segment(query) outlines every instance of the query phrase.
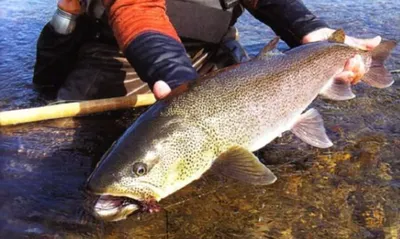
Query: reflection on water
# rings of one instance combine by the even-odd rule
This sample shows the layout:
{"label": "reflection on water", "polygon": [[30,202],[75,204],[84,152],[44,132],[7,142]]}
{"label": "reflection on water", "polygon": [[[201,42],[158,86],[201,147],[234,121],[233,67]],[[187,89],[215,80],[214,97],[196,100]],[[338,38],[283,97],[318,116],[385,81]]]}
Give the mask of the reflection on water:
{"label": "reflection on water", "polygon": [[[161,202],[163,209],[160,213],[133,216],[123,222],[105,223],[93,219],[85,209],[92,202],[92,198],[83,192],[82,187],[97,160],[143,109],[102,114],[78,119],[65,119],[4,128],[0,128],[0,238],[7,238],[123,238],[370,238],[400,238],[400,78],[397,74],[395,84],[389,89],[379,90],[360,84],[355,87],[356,99],[344,102],[324,101],[319,99],[313,104],[322,113],[329,134],[335,145],[329,149],[318,149],[307,145],[288,133],[257,153],[272,169],[280,180],[269,186],[253,186],[215,175],[209,174]],[[0,71],[0,110],[31,107],[47,104],[47,99],[37,93],[31,86],[31,77],[35,54],[35,41],[42,27],[51,16],[55,1],[24,1],[12,0],[0,9],[0,50],[1,54]],[[311,8],[335,27],[342,26],[350,34],[366,37],[377,35],[400,40],[400,6],[388,0],[359,2],[331,0],[327,1],[305,1]],[[253,56],[272,35],[269,30],[246,13],[238,23],[242,42]],[[398,46],[386,65],[390,69],[400,69],[400,50]]]}

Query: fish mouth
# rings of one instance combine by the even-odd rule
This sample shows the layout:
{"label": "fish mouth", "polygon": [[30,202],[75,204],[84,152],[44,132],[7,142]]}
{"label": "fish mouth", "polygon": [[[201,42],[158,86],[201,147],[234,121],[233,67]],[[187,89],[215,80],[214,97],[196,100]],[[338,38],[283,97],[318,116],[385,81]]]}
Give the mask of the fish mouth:
{"label": "fish mouth", "polygon": [[101,219],[107,221],[117,221],[126,219],[128,216],[137,211],[142,211],[142,203],[136,200],[126,197],[115,196],[109,195],[100,195],[96,201],[93,209],[93,213],[96,218]]}
{"label": "fish mouth", "polygon": [[138,212],[147,212],[152,213],[160,211],[160,207],[158,206],[158,202],[161,198],[159,194],[163,192],[155,186],[148,183],[137,183],[135,188],[140,189],[141,193],[137,193],[122,191],[113,187],[103,188],[97,188],[92,185],[98,185],[99,184],[87,183],[87,192],[92,195],[97,195],[97,198],[94,204],[91,208],[92,213],[96,218],[107,221],[117,221],[125,219],[132,214]]}
{"label": "fish mouth", "polygon": [[161,209],[156,200],[154,199],[149,199],[141,201],[127,197],[123,196],[104,195],[100,195],[95,204],[93,209],[93,213],[96,218],[107,221],[118,221],[126,219],[127,217],[136,212],[147,212],[152,213],[159,212]]}

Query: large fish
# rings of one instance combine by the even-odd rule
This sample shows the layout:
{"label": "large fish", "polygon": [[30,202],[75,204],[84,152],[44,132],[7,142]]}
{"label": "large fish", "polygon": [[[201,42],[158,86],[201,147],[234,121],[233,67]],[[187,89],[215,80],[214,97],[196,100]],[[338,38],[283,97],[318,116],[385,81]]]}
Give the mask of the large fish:
{"label": "large fish", "polygon": [[[277,178],[252,152],[258,150],[286,131],[291,131],[302,140],[313,146],[322,148],[331,147],[332,143],[326,133],[321,116],[315,109],[306,109],[318,95],[335,100],[347,100],[355,97],[350,88],[350,84],[336,78],[343,70],[347,60],[359,53],[368,73],[363,76],[363,81],[373,86],[381,88],[390,86],[393,82],[389,73],[384,69],[383,62],[397,43],[393,41],[384,41],[371,52],[363,51],[338,42],[333,43],[329,41],[306,44],[288,51],[283,54],[266,54],[277,43],[275,38],[258,57],[252,60],[212,74],[205,78],[180,87],[168,98],[155,104],[134,123],[103,157],[88,180],[87,187],[89,191],[100,196],[94,207],[94,215],[105,220],[114,221],[123,219],[135,211],[158,211],[157,202],[199,178],[212,167],[223,174],[249,183],[265,185],[273,183]],[[333,34],[334,38],[343,38],[343,32],[339,30]]]}

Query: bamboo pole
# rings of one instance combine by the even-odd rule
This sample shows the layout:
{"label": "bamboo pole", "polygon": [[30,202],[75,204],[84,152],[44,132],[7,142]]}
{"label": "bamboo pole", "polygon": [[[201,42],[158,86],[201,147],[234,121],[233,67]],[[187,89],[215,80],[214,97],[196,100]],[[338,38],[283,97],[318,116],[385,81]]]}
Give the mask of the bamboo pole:
{"label": "bamboo pole", "polygon": [[53,105],[41,107],[0,112],[0,126],[13,125],[52,119],[71,117],[87,115],[88,114],[135,107],[145,106],[154,104],[156,100],[153,94],[149,93],[150,94],[140,94],[121,97],[116,97],[107,99],[91,100],[86,101]]}

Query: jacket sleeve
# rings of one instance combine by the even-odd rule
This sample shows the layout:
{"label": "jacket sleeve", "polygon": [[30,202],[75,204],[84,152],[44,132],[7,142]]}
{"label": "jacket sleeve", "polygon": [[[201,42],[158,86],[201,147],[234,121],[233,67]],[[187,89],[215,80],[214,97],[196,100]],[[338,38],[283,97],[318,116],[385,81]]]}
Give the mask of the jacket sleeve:
{"label": "jacket sleeve", "polygon": [[197,78],[197,72],[193,67],[184,47],[180,40],[176,31],[169,19],[166,13],[166,4],[165,0],[104,0],[108,15],[110,24],[119,45],[130,63],[142,80],[148,83],[151,89],[156,81],[161,80],[165,81],[172,89],[187,81]]}
{"label": "jacket sleeve", "polygon": [[244,0],[243,4],[248,11],[256,18],[267,25],[291,47],[299,46],[303,37],[307,34],[315,30],[322,28],[329,27],[325,22],[317,17],[311,12],[307,8],[302,2],[301,0]]}

